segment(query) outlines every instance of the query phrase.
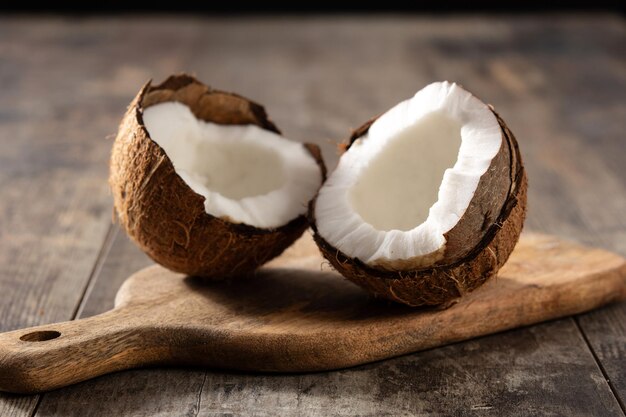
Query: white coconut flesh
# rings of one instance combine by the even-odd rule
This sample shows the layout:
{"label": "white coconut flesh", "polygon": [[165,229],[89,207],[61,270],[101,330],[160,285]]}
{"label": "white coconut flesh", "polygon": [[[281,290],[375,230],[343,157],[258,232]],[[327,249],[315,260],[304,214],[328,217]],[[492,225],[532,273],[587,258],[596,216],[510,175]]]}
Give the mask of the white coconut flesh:
{"label": "white coconut flesh", "polygon": [[149,135],[164,151],[173,164],[176,172],[193,191],[205,198],[204,206],[208,214],[237,223],[242,223],[258,228],[276,228],[284,225],[306,212],[308,203],[314,196],[323,180],[320,168],[313,157],[302,144],[289,140],[282,136],[254,125],[222,125],[197,119],[188,106],[178,102],[166,102],[147,107],[143,113],[143,121]]}
{"label": "white coconut flesh", "polygon": [[410,259],[413,266],[427,266],[439,259],[445,248],[446,240],[444,234],[453,228],[463,216],[473,197],[481,177],[487,170],[502,145],[502,134],[497,119],[488,106],[454,83],[438,82],[429,85],[415,94],[412,98],[397,105],[376,120],[365,135],[356,140],[341,158],[337,167],[319,192],[314,211],[317,231],[325,241],[351,258],[356,258],[369,265],[381,265],[386,268]]}

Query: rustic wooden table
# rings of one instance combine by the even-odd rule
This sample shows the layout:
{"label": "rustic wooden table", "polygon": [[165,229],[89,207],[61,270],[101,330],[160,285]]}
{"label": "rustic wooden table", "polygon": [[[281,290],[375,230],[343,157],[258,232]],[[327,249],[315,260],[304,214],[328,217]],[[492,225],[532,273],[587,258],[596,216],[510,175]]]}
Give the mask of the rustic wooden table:
{"label": "rustic wooden table", "polygon": [[[335,142],[370,116],[385,110],[433,80],[455,80],[495,105],[519,139],[530,177],[530,210],[527,228],[551,233],[626,254],[626,24],[615,15],[549,17],[390,17],[246,18],[0,18],[0,331],[88,316],[111,309],[115,293],[124,278],[151,262],[111,222],[111,199],[106,180],[109,151],[116,126],[132,96],[149,77],[159,81],[172,72],[189,71],[217,87],[238,92],[262,102],[288,137],[321,143],[330,167],[336,162]],[[626,303],[585,314],[344,371],[299,375],[260,375],[199,369],[153,369],[122,372],[38,396],[0,395],[0,416],[197,415],[316,416],[495,415],[623,416],[626,399]]]}

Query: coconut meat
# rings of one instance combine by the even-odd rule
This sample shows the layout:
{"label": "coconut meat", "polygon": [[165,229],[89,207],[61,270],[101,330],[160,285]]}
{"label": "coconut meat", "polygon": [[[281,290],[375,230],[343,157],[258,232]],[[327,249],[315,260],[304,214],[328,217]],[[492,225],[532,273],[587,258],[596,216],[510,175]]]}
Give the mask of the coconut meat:
{"label": "coconut meat", "polygon": [[376,120],[365,135],[356,140],[341,158],[337,167],[320,191],[315,204],[315,216],[318,234],[328,243],[351,258],[357,258],[368,265],[397,266],[409,259],[412,266],[427,266],[439,259],[445,248],[446,240],[444,234],[453,228],[463,216],[476,190],[481,176],[486,172],[502,143],[501,129],[496,118],[488,106],[454,83],[436,82],[417,92],[414,97],[397,105]]}
{"label": "coconut meat", "polygon": [[193,191],[205,198],[204,205],[207,213],[237,223],[242,223],[259,228],[274,228],[282,226],[306,212],[308,203],[314,196],[322,182],[322,174],[316,161],[302,144],[289,140],[276,133],[261,128],[255,125],[222,125],[197,119],[188,106],[178,102],[165,102],[143,109],[143,121],[151,139],[161,147],[172,162],[177,173]]}

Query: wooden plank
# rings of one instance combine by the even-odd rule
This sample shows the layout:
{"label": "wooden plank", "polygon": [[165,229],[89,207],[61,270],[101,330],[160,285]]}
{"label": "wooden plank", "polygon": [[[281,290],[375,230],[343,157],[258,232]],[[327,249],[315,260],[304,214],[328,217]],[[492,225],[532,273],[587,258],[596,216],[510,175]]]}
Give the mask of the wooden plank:
{"label": "wooden plank", "polygon": [[31,416],[35,410],[40,399],[40,395],[16,395],[5,393],[0,393],[0,415],[10,417],[14,417]]}
{"label": "wooden plank", "polygon": [[[272,117],[289,137],[322,143],[326,159],[333,165],[333,141],[345,137],[347,126],[355,127],[372,115],[386,109],[432,80],[445,78],[458,81],[496,105],[522,143],[531,178],[529,226],[574,237],[588,234],[575,203],[568,204],[576,189],[562,190],[573,186],[553,164],[559,147],[554,147],[550,157],[542,158],[543,145],[557,130],[551,117],[537,117],[547,105],[556,118],[555,103],[572,101],[567,90],[543,90],[581,62],[578,46],[593,59],[606,56],[623,34],[619,18],[602,16],[595,18],[566,18],[480,19],[318,18],[294,20],[250,19],[243,21],[196,20],[88,21],[61,28],[57,22],[46,22],[61,33],[78,33],[86,27],[95,39],[124,40],[114,51],[104,48],[103,59],[125,56],[125,64],[111,76],[117,83],[94,83],[99,91],[133,92],[141,82],[137,74],[152,74],[156,80],[175,70],[196,69],[198,77],[219,87],[237,91],[266,104]],[[139,371],[109,376],[46,395],[37,414],[42,415],[62,414],[73,415],[120,414],[123,410],[136,415],[174,414],[209,415],[247,414],[252,415],[399,415],[412,413],[426,415],[510,415],[516,413],[570,415],[621,415],[617,403],[571,318],[346,371],[294,376],[266,376],[207,372],[176,374],[174,370]],[[84,311],[102,311],[116,289],[110,273],[100,274]],[[622,228],[607,221],[618,206],[612,199],[603,214],[606,224],[595,224],[593,232],[605,239],[613,233],[615,238],[606,246],[612,248],[622,240]],[[607,37],[613,46],[592,51],[598,40]],[[599,124],[615,116],[616,109],[596,116]],[[612,140],[604,152],[591,147],[591,154],[617,152]],[[613,174],[605,170],[598,179],[615,182]],[[597,80],[607,71],[616,71],[599,66]],[[555,53],[562,63],[548,66]],[[130,54],[141,44],[143,54]],[[158,390],[167,385],[167,398]],[[612,63],[623,67],[623,58]],[[569,140],[562,135],[559,144]],[[618,351],[617,362],[624,359]]]}
{"label": "wooden plank", "polygon": [[[607,23],[602,31],[589,27],[578,28],[580,50],[592,51],[591,56],[576,64],[576,71],[569,71],[572,61],[561,57],[538,57],[534,62],[510,68],[525,84],[529,84],[528,74],[544,72],[537,78],[545,81],[534,85],[536,89],[528,98],[536,103],[542,103],[527,112],[529,134],[543,135],[542,145],[535,148],[533,157],[526,160],[540,161],[542,173],[536,176],[538,180],[533,190],[536,194],[551,193],[555,198],[547,199],[535,196],[537,218],[551,218],[559,220],[541,224],[541,229],[626,254],[626,222],[623,215],[626,210],[626,171],[623,167],[623,156],[626,152],[623,136],[626,126],[626,107],[622,104],[626,89],[626,49],[624,45],[626,26]],[[626,397],[626,319],[626,302],[580,316],[577,320],[612,389],[618,397],[623,410]],[[564,100],[560,97],[576,97],[572,100]],[[548,77],[549,73],[566,75]]]}
{"label": "wooden plank", "polygon": [[[578,190],[570,196],[576,202],[582,222],[590,233],[582,230],[577,239],[587,241],[598,246],[607,247],[626,255],[626,221],[623,215],[626,211],[626,173],[623,160],[626,150],[622,134],[626,129],[626,107],[623,100],[626,89],[626,48],[623,43],[626,38],[626,27],[622,25],[613,37],[604,38],[598,46],[607,50],[603,60],[585,61],[570,82],[559,81],[555,87],[565,92],[576,90],[579,95],[584,97],[584,104],[567,106],[557,105],[560,123],[558,127],[565,131],[574,151],[567,154],[590,155],[580,167],[580,158],[565,159],[562,164],[577,174],[567,176],[569,190]],[[626,302],[602,310],[579,316],[577,320],[604,373],[621,404],[622,410],[626,410],[626,315]],[[596,69],[599,64],[607,70],[601,76]],[[613,49],[621,39],[621,49]]]}
{"label": "wooden plank", "polygon": [[[117,224],[113,229],[112,236],[107,246],[103,250],[105,254],[104,261],[101,266],[96,272],[98,279],[94,279],[88,289],[77,313],[77,318],[89,317],[106,311],[113,308],[115,296],[119,288],[125,279],[136,271],[153,264],[151,260],[133,244]],[[106,277],[106,279],[99,278]]]}
{"label": "wooden plank", "polygon": [[617,395],[623,411],[625,409],[624,402],[626,390],[626,339],[626,307],[623,302],[600,310],[581,315],[577,319],[597,359],[613,390]]}
{"label": "wooden plank", "polygon": [[[0,196],[0,330],[4,331],[42,323],[71,319],[79,303],[109,226],[111,205],[105,180],[107,155],[110,144],[104,139],[112,130],[127,98],[95,91],[90,84],[94,77],[103,77],[105,67],[89,59],[76,59],[82,51],[66,47],[69,42],[77,42],[81,39],[43,21],[21,23],[4,18],[0,22],[0,82],[2,86],[0,97]],[[37,397],[17,397],[0,394],[0,415],[30,415],[37,404]],[[121,110],[103,112],[107,105]]]}

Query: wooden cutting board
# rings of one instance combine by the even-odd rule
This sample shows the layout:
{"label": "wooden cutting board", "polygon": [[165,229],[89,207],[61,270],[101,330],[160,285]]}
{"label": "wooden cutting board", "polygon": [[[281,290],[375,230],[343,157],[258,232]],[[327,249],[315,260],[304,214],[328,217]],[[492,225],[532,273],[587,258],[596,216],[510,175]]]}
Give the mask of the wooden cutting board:
{"label": "wooden cutting board", "polygon": [[283,255],[261,270],[256,277],[242,282],[205,284],[196,278],[182,276],[157,266],[147,268],[129,277],[118,292],[113,310],[100,315],[75,321],[47,325],[0,334],[0,391],[30,393],[54,389],[111,372],[143,366],[179,364],[245,370],[280,372],[320,371],[353,366],[589,310],[610,302],[626,298],[626,259],[610,252],[581,246],[544,235],[526,234],[522,238],[511,258],[497,277],[446,310],[409,308],[373,298],[332,271],[322,259],[310,236],[305,236]]}

